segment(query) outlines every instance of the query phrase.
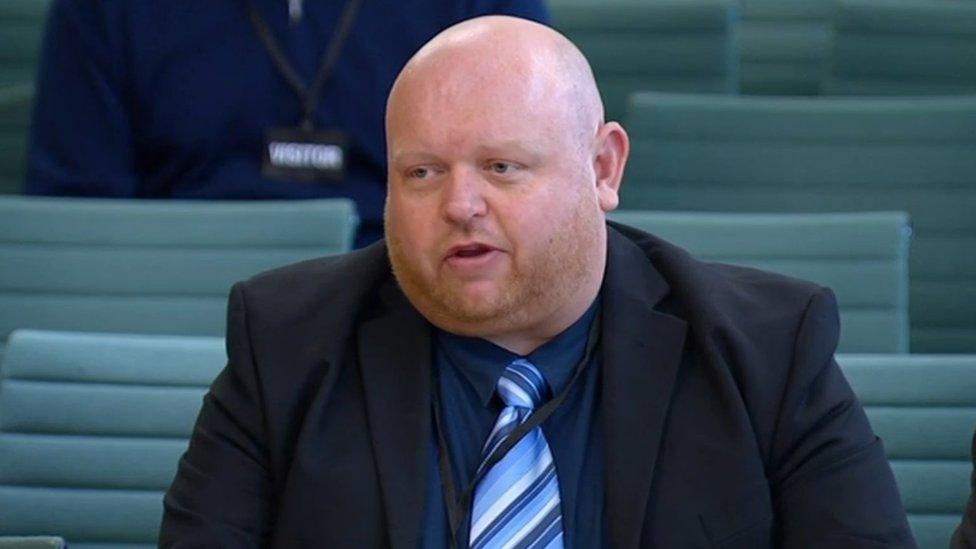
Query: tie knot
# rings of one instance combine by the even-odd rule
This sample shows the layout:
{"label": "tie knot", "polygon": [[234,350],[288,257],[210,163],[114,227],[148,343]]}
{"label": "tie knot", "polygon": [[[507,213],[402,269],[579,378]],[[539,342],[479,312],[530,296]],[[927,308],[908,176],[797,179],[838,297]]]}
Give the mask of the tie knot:
{"label": "tie knot", "polygon": [[550,389],[541,372],[527,360],[519,358],[513,361],[505,370],[498,382],[497,389],[499,395],[506,405],[533,410],[550,397]]}

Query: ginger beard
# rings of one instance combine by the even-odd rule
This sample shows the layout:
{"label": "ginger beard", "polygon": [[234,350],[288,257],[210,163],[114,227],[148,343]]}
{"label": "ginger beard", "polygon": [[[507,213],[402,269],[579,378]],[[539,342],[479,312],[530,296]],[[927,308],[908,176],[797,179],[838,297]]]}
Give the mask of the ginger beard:
{"label": "ginger beard", "polygon": [[[403,241],[394,234],[396,222],[391,223],[389,203],[387,209],[386,240],[393,272],[401,288],[412,304],[434,325],[449,332],[467,336],[486,337],[529,328],[546,320],[578,291],[581,284],[591,276],[590,271],[603,263],[598,255],[605,254],[605,226],[602,214],[593,200],[588,200],[578,192],[578,199],[568,218],[531,257],[519,257],[520,250],[516,242],[510,262],[510,268],[504,279],[496,281],[496,290],[491,298],[466,292],[462,282],[436,267],[433,276],[426,275],[419,264],[421,260],[407,249]],[[465,237],[478,237],[476,230]]]}

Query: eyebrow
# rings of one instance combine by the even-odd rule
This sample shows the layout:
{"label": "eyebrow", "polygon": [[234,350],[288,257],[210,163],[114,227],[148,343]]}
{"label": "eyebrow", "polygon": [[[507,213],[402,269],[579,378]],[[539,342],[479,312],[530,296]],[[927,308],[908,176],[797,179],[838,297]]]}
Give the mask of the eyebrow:
{"label": "eyebrow", "polygon": [[[542,148],[524,141],[514,140],[499,141],[481,144],[475,150],[479,156],[506,156],[516,151],[532,160],[536,161],[544,156],[544,152]],[[390,165],[397,165],[421,163],[441,162],[442,158],[436,154],[421,150],[409,150],[397,151],[391,156]]]}
{"label": "eyebrow", "polygon": [[480,145],[477,150],[480,152],[485,152],[489,154],[500,152],[507,152],[515,150],[528,155],[534,158],[538,158],[542,156],[542,151],[540,147],[531,144],[524,141],[510,140]]}
{"label": "eyebrow", "polygon": [[408,151],[396,152],[391,158],[391,164],[401,164],[419,162],[436,162],[440,160],[438,156],[431,153],[420,151]]}

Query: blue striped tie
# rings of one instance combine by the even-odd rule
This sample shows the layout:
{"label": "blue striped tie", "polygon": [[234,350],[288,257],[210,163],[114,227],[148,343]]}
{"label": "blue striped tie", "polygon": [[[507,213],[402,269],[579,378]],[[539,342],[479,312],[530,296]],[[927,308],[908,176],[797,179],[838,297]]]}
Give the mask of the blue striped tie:
{"label": "blue striped tie", "polygon": [[[564,547],[559,487],[551,451],[541,428],[537,426],[530,431],[485,473],[475,490],[470,532],[470,548],[475,549],[517,548],[560,549]],[[536,407],[550,396],[550,389],[541,373],[529,362],[523,359],[516,359],[507,368],[498,382],[497,391],[506,406],[500,413],[495,425],[484,446],[481,469],[485,467],[485,461],[516,427],[527,419]]]}

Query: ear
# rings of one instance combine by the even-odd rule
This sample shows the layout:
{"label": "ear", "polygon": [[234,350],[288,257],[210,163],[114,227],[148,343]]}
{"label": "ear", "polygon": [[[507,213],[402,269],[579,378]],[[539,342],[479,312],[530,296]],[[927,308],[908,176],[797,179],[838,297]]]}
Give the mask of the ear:
{"label": "ear", "polygon": [[630,147],[628,134],[618,122],[608,122],[603,125],[597,134],[594,162],[594,172],[596,176],[596,182],[598,201],[602,210],[608,212],[616,209],[619,203],[619,191]]}

